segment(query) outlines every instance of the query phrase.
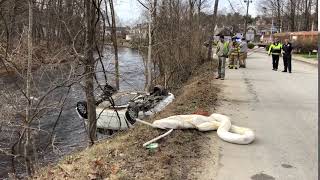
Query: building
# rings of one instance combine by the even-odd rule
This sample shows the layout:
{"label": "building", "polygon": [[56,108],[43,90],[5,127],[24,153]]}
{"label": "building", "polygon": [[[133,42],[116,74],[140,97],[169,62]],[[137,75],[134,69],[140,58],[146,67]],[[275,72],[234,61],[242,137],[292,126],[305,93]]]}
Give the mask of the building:
{"label": "building", "polygon": [[260,17],[256,22],[256,34],[261,35],[270,35],[272,31],[272,35],[273,34],[278,32],[278,30],[274,24],[272,26],[272,19],[264,18]]}
{"label": "building", "polygon": [[134,39],[139,39],[143,40],[147,39],[148,33],[148,24],[146,23],[142,23],[144,24],[138,24],[131,28],[129,31],[128,35],[126,36],[126,40],[130,41]]}
{"label": "building", "polygon": [[[127,34],[129,34],[130,28],[128,27],[116,27],[116,33],[118,38],[120,38],[125,39]],[[107,27],[106,30],[105,34],[108,36],[112,36],[111,35],[112,28],[111,27]]]}

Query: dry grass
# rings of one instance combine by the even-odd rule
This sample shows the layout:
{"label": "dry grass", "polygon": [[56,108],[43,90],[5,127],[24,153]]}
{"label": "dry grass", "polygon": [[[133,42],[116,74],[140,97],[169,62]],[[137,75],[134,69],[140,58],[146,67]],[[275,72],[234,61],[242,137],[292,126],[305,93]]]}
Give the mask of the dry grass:
{"label": "dry grass", "polygon": [[[83,151],[70,156],[65,157],[61,162],[56,165],[47,167],[42,169],[36,174],[35,179],[194,179],[197,172],[200,168],[201,164],[200,159],[208,153],[206,143],[209,142],[209,137],[204,133],[193,130],[175,130],[167,137],[159,141],[159,147],[153,152],[142,147],[143,143],[165,132],[157,129],[152,129],[144,125],[137,124],[135,128],[119,133],[113,138],[99,143],[94,146]],[[165,111],[156,115],[152,120],[178,114],[190,114],[196,111],[211,111],[216,104],[218,88],[213,85],[213,73],[209,63],[205,63],[194,72],[192,77],[186,84],[184,88],[174,93],[178,95],[175,101],[167,107]]]}

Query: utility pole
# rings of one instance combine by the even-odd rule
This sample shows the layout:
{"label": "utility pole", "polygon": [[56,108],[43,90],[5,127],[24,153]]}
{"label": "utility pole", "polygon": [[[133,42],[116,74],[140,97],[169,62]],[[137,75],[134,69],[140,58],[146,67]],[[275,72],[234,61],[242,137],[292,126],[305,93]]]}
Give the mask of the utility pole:
{"label": "utility pole", "polygon": [[273,9],[269,9],[265,7],[262,7],[264,10],[266,14],[267,10],[271,10],[271,18],[272,22],[271,23],[270,35],[269,39],[271,43],[272,41],[272,37],[274,24],[273,13]]}
{"label": "utility pole", "polygon": [[252,0],[244,0],[245,3],[247,3],[247,9],[245,18],[245,22],[244,35],[243,34],[244,38],[246,38],[247,26],[248,20],[248,16],[249,4],[252,3]]}
{"label": "utility pole", "polygon": [[272,12],[272,21],[271,25],[270,38],[270,42],[272,42],[273,36],[272,38],[273,30],[274,23],[273,16],[273,10]]}

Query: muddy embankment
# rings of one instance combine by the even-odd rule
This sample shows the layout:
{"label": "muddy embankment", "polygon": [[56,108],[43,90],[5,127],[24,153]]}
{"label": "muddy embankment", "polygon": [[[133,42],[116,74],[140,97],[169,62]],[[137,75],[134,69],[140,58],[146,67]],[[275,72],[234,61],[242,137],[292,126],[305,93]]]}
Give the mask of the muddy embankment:
{"label": "muddy embankment", "polygon": [[[34,178],[37,179],[60,179],[64,178],[73,179],[172,179],[196,179],[197,175],[202,168],[202,161],[207,155],[217,153],[209,147],[213,147],[207,142],[216,142],[210,138],[216,139],[216,135],[210,136],[204,132],[200,132],[196,130],[175,130],[167,137],[158,141],[159,147],[155,150],[151,151],[142,147],[143,143],[165,132],[163,130],[153,129],[147,126],[140,124],[136,124],[135,128],[116,134],[111,138],[100,142],[84,151],[67,156],[56,165],[40,169]],[[181,89],[174,91],[176,98],[164,111],[149,119],[150,122],[161,118],[179,114],[191,114],[197,111],[207,111],[211,114],[215,109],[219,88],[214,84],[213,63],[205,63],[196,69],[189,80]]]}

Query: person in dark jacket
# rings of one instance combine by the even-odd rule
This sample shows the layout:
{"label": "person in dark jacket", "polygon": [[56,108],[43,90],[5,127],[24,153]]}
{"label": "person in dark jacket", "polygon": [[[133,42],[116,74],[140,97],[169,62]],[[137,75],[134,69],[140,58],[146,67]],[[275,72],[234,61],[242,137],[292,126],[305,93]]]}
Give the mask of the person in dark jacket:
{"label": "person in dark jacket", "polygon": [[285,39],[285,42],[282,47],[283,51],[283,56],[284,70],[281,72],[287,72],[287,69],[289,73],[291,73],[292,67],[291,62],[292,56],[292,52],[293,48],[291,43],[290,43],[288,39]]}

